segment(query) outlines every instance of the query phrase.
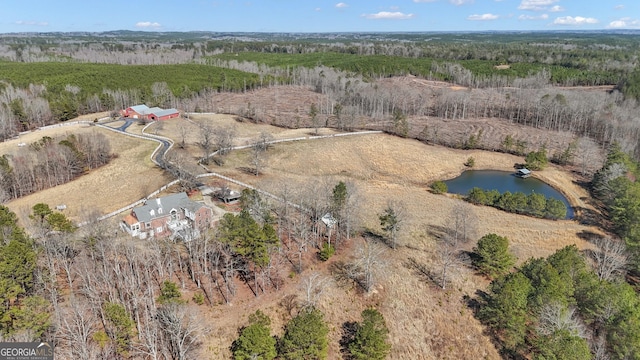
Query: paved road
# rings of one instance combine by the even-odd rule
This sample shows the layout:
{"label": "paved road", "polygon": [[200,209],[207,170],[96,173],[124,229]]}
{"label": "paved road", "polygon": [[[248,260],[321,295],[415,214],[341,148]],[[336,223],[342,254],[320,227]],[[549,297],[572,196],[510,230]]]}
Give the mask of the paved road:
{"label": "paved road", "polygon": [[129,118],[125,118],[127,119],[122,119],[120,120],[125,120],[125,123],[121,126],[115,129],[123,132],[125,132],[128,127],[134,122],[134,120]]}

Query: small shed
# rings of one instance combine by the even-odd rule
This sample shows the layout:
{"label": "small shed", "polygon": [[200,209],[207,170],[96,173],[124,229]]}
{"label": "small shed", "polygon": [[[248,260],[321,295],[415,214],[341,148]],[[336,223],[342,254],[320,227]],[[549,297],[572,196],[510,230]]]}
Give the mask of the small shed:
{"label": "small shed", "polygon": [[522,169],[518,169],[517,173],[516,171],[516,176],[520,177],[521,178],[527,178],[531,176],[531,171],[525,168],[520,168]]}

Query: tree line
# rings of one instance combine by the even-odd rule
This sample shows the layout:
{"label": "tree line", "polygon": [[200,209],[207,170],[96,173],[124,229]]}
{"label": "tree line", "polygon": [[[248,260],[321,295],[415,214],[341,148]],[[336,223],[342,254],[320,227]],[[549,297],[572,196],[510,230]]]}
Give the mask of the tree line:
{"label": "tree line", "polygon": [[92,132],[87,134],[69,135],[63,138],[56,139],[46,136],[35,142],[23,146],[9,154],[5,154],[0,157],[0,190],[4,201],[21,197],[42,190],[66,183],[91,170],[107,164],[113,157],[108,139],[105,135],[98,132]]}
{"label": "tree line", "polygon": [[592,182],[592,194],[603,203],[608,213],[608,218],[611,222],[611,230],[625,241],[633,257],[632,265],[636,272],[640,269],[640,212],[638,208],[640,204],[640,184],[637,180],[640,173],[638,164],[615,143],[610,148],[605,162],[601,169],[594,174]]}
{"label": "tree line", "polygon": [[[477,317],[486,325],[502,347],[502,355],[509,358],[524,357],[538,359],[558,358],[567,359],[640,359],[640,300],[632,287],[620,279],[620,272],[595,271],[607,266],[623,268],[618,253],[607,251],[612,247],[599,247],[587,258],[573,245],[559,250],[547,258],[531,258],[512,272],[502,266],[502,271],[493,271],[497,275],[490,285],[489,290],[478,298]],[[588,260],[593,261],[595,270],[589,267]],[[605,243],[614,242],[610,238]],[[498,251],[488,252],[498,255]],[[499,247],[487,247],[495,250]]]}
{"label": "tree line", "polygon": [[[271,360],[275,358],[286,359],[327,359],[329,328],[324,321],[322,312],[314,307],[305,307],[298,310],[296,315],[286,323],[282,337],[271,336],[270,318],[259,310],[249,316],[249,324],[239,329],[239,337],[230,345],[234,360],[241,360],[258,359]],[[368,308],[361,313],[362,323],[345,323],[345,331],[341,342],[346,354],[350,359],[359,360],[381,360],[386,358],[390,349],[387,338],[388,332],[384,318],[376,308]]]}
{"label": "tree line", "polygon": [[542,194],[534,193],[527,195],[521,192],[512,193],[508,191],[501,194],[496,190],[485,190],[475,187],[470,190],[465,199],[473,204],[490,206],[498,208],[505,211],[529,215],[537,217],[553,219],[565,219],[567,212],[567,207],[562,201],[551,197],[546,197]]}

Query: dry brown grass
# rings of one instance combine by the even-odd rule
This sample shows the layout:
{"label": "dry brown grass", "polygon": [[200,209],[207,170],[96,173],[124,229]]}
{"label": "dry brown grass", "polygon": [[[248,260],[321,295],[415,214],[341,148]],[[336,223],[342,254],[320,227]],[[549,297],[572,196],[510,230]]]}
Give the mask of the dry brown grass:
{"label": "dry brown grass", "polygon": [[[364,295],[352,286],[328,285],[319,305],[330,325],[330,358],[338,358],[342,324],[346,321],[358,321],[361,311],[367,306],[376,306],[382,311],[389,325],[393,359],[498,359],[498,353],[463,300],[463,295],[474,296],[477,289],[486,289],[487,281],[466,269],[458,269],[447,291],[440,290],[427,278],[408,264],[410,259],[430,270],[435,270],[434,239],[428,229],[447,225],[448,216],[457,200],[453,196],[433,195],[427,189],[432,181],[455,177],[466,168],[463,164],[469,156],[474,156],[477,169],[511,170],[514,162],[521,162],[522,158],[500,153],[456,150],[380,134],[278,144],[269,150],[269,160],[263,176],[255,177],[240,169],[248,166],[248,151],[236,151],[227,156],[224,167],[211,167],[216,171],[276,193],[284,182],[306,188],[318,182],[333,184],[340,180],[353,182],[358,188],[360,216],[364,228],[379,229],[377,215],[390,199],[402,200],[409,213],[396,251],[387,250],[388,270],[384,279],[373,295]],[[61,134],[84,131],[104,131],[119,157],[106,166],[70,183],[17,200],[8,205],[15,211],[42,201],[50,204],[67,203],[69,216],[77,217],[84,208],[95,207],[107,212],[138,199],[168,181],[148,159],[156,144],[85,126],[57,129]],[[596,228],[584,226],[572,221],[550,221],[509,214],[487,207],[472,207],[478,218],[477,235],[493,232],[509,237],[513,251],[521,261],[532,256],[546,256],[569,243],[584,248],[590,245],[578,237],[581,232],[599,232]],[[297,284],[303,274],[289,281],[281,291],[269,293],[258,298],[238,296],[232,306],[199,307],[214,328],[202,351],[210,358],[229,358],[229,346],[249,314],[259,308],[272,317],[274,333],[279,334],[286,320],[279,302],[285,295],[300,293]],[[229,115],[202,115],[189,120],[177,119],[165,122],[158,134],[179,140],[179,127],[188,126],[187,150],[195,157],[200,156],[198,146],[198,123],[237,127],[237,146],[246,143],[264,131],[278,138],[302,137],[312,131],[308,129],[291,130],[236,121]],[[585,191],[573,183],[572,175],[554,167],[536,175],[561,189],[572,202],[584,206]],[[37,133],[25,135],[20,141],[33,142],[46,133]],[[316,264],[309,271],[317,270],[329,274],[329,264]],[[0,144],[0,150],[17,149],[17,142]],[[349,253],[345,251],[332,261],[348,260]],[[140,131],[133,124],[131,132]],[[323,128],[322,133],[332,132]]]}
{"label": "dry brown grass", "polygon": [[38,140],[44,136],[56,137],[96,131],[106,135],[111,145],[112,152],[118,156],[103,167],[90,172],[66,184],[38,192],[22,198],[11,201],[6,205],[21,217],[36,203],[46,203],[53,207],[60,204],[68,205],[65,214],[72,219],[77,221],[82,220],[83,214],[90,210],[96,210],[104,214],[118,209],[140,199],[165,184],[171,180],[158,168],[151,162],[149,157],[158,144],[151,141],[146,141],[126,136],[97,127],[85,125],[75,125],[52,129],[36,131],[0,144],[0,153],[5,154],[20,150],[17,144],[21,142],[30,143]]}
{"label": "dry brown grass", "polygon": [[[257,178],[240,170],[248,165],[248,152],[235,152],[229,155],[224,166],[215,170],[276,193],[283,183],[308,186],[322,180],[334,184],[341,179],[357,184],[362,220],[365,228],[379,229],[377,215],[385,206],[388,199],[398,199],[404,203],[409,215],[400,240],[401,248],[394,252],[389,251],[390,270],[380,290],[383,295],[377,301],[390,326],[393,346],[391,359],[445,359],[498,358],[497,351],[463,301],[463,295],[474,296],[476,289],[485,289],[488,281],[475,275],[468,269],[459,269],[449,291],[439,290],[424,276],[407,266],[408,259],[412,258],[429,269],[435,269],[434,245],[435,240],[428,230],[433,227],[446,227],[454,204],[460,200],[452,196],[434,195],[427,190],[432,181],[455,177],[465,169],[463,164],[469,156],[474,156],[477,169],[512,170],[514,162],[521,162],[522,158],[506,154],[481,151],[466,151],[426,145],[419,142],[381,134],[280,144],[270,150],[270,160],[264,175]],[[530,257],[548,256],[563,246],[575,244],[580,248],[590,247],[589,243],[580,238],[581,232],[600,232],[597,228],[585,226],[569,220],[554,221],[538,219],[507,213],[488,207],[472,207],[478,219],[477,237],[492,232],[507,236],[511,242],[511,249],[521,262]],[[362,304],[372,300],[346,291],[325,300],[321,306],[329,312],[328,319],[357,319]],[[538,173],[538,176],[561,189],[573,203],[586,207],[582,199],[588,196],[585,190],[574,184],[570,174],[555,167]]]}

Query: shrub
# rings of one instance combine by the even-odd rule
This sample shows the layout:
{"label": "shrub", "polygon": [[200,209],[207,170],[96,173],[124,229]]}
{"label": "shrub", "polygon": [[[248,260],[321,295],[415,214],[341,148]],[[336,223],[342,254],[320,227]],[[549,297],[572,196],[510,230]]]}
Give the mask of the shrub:
{"label": "shrub", "polygon": [[448,190],[448,188],[445,182],[441,181],[437,181],[433,183],[432,182],[431,188],[433,193],[438,194],[446,193]]}
{"label": "shrub", "polygon": [[193,295],[192,299],[196,304],[201,305],[204,303],[204,294],[200,292],[198,292]]}
{"label": "shrub", "polygon": [[334,246],[327,243],[325,243],[319,253],[319,259],[322,261],[327,261],[335,252],[335,248]]}
{"label": "shrub", "polygon": [[470,167],[471,168],[475,166],[475,158],[470,156],[464,164],[466,167]]}

